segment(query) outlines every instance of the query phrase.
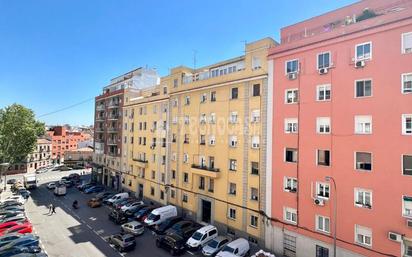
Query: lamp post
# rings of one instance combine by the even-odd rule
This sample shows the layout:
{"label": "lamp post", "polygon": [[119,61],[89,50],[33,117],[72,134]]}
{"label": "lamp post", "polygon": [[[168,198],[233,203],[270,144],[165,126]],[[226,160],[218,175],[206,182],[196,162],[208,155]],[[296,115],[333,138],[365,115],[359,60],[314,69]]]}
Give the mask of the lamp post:
{"label": "lamp post", "polygon": [[333,183],[334,191],[334,201],[333,205],[334,205],[333,211],[334,221],[333,242],[333,252],[334,252],[333,256],[336,257],[336,246],[337,228],[337,192],[336,183],[333,177],[329,176],[326,176],[325,179],[328,182],[332,181],[331,182]]}
{"label": "lamp post", "polygon": [[6,181],[6,174],[7,170],[10,165],[9,163],[1,163],[0,166],[2,169],[2,173],[3,171],[3,166],[4,168],[4,192],[6,189],[6,184],[7,186]]}

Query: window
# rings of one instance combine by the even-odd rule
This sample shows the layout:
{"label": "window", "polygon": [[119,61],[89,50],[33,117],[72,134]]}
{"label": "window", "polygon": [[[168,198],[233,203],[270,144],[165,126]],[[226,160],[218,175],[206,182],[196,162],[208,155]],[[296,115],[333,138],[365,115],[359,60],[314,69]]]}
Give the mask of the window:
{"label": "window", "polygon": [[178,103],[178,99],[176,98],[175,97],[172,101],[172,105],[173,107],[177,107]]}
{"label": "window", "polygon": [[372,132],[372,116],[355,116],[355,134],[371,134]]}
{"label": "window", "polygon": [[403,175],[411,175],[412,177],[412,155],[403,155],[402,158],[402,165]]}
{"label": "window", "polygon": [[207,95],[208,94],[205,93],[201,94],[200,101],[201,103],[205,103],[207,100]]}
{"label": "window", "polygon": [[252,95],[255,96],[260,96],[260,84],[254,84],[253,86],[253,90]]}
{"label": "window", "polygon": [[328,150],[317,150],[317,165],[324,166],[330,166],[330,151]]}
{"label": "window", "polygon": [[370,80],[359,80],[355,81],[355,97],[364,97],[371,96],[372,94],[372,81]]}
{"label": "window", "polygon": [[251,139],[251,145],[252,149],[258,149],[260,145],[260,137],[258,136],[252,136]]}
{"label": "window", "polygon": [[412,257],[412,241],[410,241],[404,240],[405,246],[405,256],[403,257]]}
{"label": "window", "polygon": [[329,257],[329,249],[318,245],[316,245],[316,257]]}
{"label": "window", "polygon": [[290,89],[285,91],[285,103],[290,104],[297,103],[298,101],[298,89]]}
{"label": "window", "polygon": [[175,190],[171,190],[171,198],[174,199],[176,194],[176,191]]}
{"label": "window", "polygon": [[283,255],[287,257],[296,257],[296,237],[283,233]]}
{"label": "window", "polygon": [[188,202],[188,195],[185,193],[183,193],[182,197],[182,201],[186,203]]}
{"label": "window", "polygon": [[297,223],[297,213],[296,209],[291,208],[287,207],[285,207],[284,210],[284,220],[290,223],[295,224]]}
{"label": "window", "polygon": [[316,123],[317,125],[317,133],[320,134],[329,134],[330,132],[330,117],[317,117]]}
{"label": "window", "polygon": [[234,171],[238,170],[237,169],[237,160],[235,159],[230,159],[229,162],[229,170]]}
{"label": "window", "polygon": [[260,110],[252,110],[251,115],[251,121],[252,123],[256,123],[260,121]]}
{"label": "window", "polygon": [[316,184],[316,193],[317,197],[324,198],[328,199],[330,195],[330,187],[328,183],[324,183],[318,182]]}
{"label": "window", "polygon": [[205,135],[200,135],[200,145],[205,145],[206,143]]}
{"label": "window", "polygon": [[154,187],[152,187],[151,186],[150,193],[153,197],[155,193],[155,191]]}
{"label": "window", "polygon": [[236,195],[236,184],[234,183],[229,183],[229,192],[227,192],[231,195]]}
{"label": "window", "polygon": [[183,163],[188,163],[189,157],[190,156],[186,153],[184,153],[183,156]]}
{"label": "window", "polygon": [[368,171],[372,170],[372,155],[371,153],[361,152],[355,152],[355,169],[358,170],[364,170]]}
{"label": "window", "polygon": [[257,188],[250,187],[252,188],[250,188],[251,192],[250,190],[251,194],[251,198],[250,199],[254,201],[258,201],[258,197],[259,199],[258,195],[259,193]]}
{"label": "window", "polygon": [[297,156],[298,154],[297,149],[290,148],[286,148],[285,151],[285,161],[287,162],[291,162],[296,163],[297,161]]}
{"label": "window", "polygon": [[234,112],[231,112],[230,117],[230,123],[237,123],[238,119],[238,114],[235,110]]}
{"label": "window", "polygon": [[250,215],[250,226],[256,228],[258,227],[258,217],[254,215]]}
{"label": "window", "polygon": [[172,179],[176,179],[176,170],[172,170],[171,173],[172,171],[172,176],[171,174]]}
{"label": "window", "polygon": [[298,183],[296,178],[286,177],[284,179],[284,187],[285,191],[292,192],[296,192],[297,190],[297,183]]}
{"label": "window", "polygon": [[329,217],[322,216],[318,215],[316,215],[316,230],[326,233],[330,233],[330,221]]}
{"label": "window", "polygon": [[402,92],[403,94],[412,93],[412,73],[408,73],[406,74],[402,74]]}
{"label": "window", "polygon": [[401,37],[402,37],[402,53],[412,53],[412,32],[407,32],[409,33],[403,33]]}
{"label": "window", "polygon": [[155,172],[153,169],[151,172],[151,179],[153,179],[154,181],[155,177]]}
{"label": "window", "polygon": [[364,43],[356,45],[355,51],[356,53],[356,61],[362,60],[366,60],[371,59],[372,55],[371,42],[366,42],[368,43]]}
{"label": "window", "polygon": [[204,190],[205,188],[205,178],[201,176],[199,178],[199,188],[200,190]]}
{"label": "window", "polygon": [[232,147],[236,147],[237,145],[237,136],[232,135],[230,136],[229,137],[229,146]]}
{"label": "window", "polygon": [[210,178],[209,177],[209,182],[208,191],[210,192],[214,192],[214,179]]}
{"label": "window", "polygon": [[216,123],[216,113],[210,113],[209,119],[209,123],[213,124]]}
{"label": "window", "polygon": [[210,100],[211,102],[215,102],[216,100],[216,91],[212,91],[210,94]]}
{"label": "window", "polygon": [[167,87],[163,87],[163,94],[167,94]]}
{"label": "window", "polygon": [[251,162],[251,174],[254,175],[259,175],[259,163],[257,162]]}
{"label": "window", "polygon": [[189,177],[187,172],[184,172],[183,175],[183,181],[184,183],[188,183],[189,181]]}
{"label": "window", "polygon": [[403,114],[402,117],[402,134],[405,135],[412,135],[412,114]]}
{"label": "window", "polygon": [[187,125],[190,123],[190,117],[187,115],[185,115],[184,118],[184,124]]}
{"label": "window", "polygon": [[260,59],[259,57],[253,56],[252,59],[252,67],[253,69],[257,69],[261,68],[261,64]]}
{"label": "window", "polygon": [[190,105],[190,96],[185,96],[185,105]]}
{"label": "window", "polygon": [[354,193],[355,191],[355,205],[358,206],[362,207],[371,208],[372,206],[372,192],[369,190],[367,190],[359,188],[355,188]]}
{"label": "window", "polygon": [[210,136],[209,137],[209,145],[215,145],[216,141],[215,137],[216,136],[212,135]]}
{"label": "window", "polygon": [[177,136],[174,132],[172,135],[172,143],[176,143],[177,139]]}
{"label": "window", "polygon": [[238,88],[231,88],[231,95],[230,99],[237,99],[238,97]]}
{"label": "window", "polygon": [[293,73],[297,73],[298,71],[298,67],[299,63],[297,59],[293,60],[287,61],[285,66],[286,70],[286,74]]}
{"label": "window", "polygon": [[412,218],[412,197],[410,196],[403,196],[403,216],[407,217]]}
{"label": "window", "polygon": [[370,247],[372,246],[372,230],[369,228],[358,225],[355,225],[355,242],[362,245]]}
{"label": "window", "polygon": [[164,200],[164,192],[162,189],[160,192],[160,199],[163,200]]}
{"label": "window", "polygon": [[285,133],[297,133],[298,131],[298,119],[296,118],[286,118],[284,122],[285,129]]}
{"label": "window", "polygon": [[228,218],[235,220],[236,220],[236,209],[234,208],[229,208],[228,213]]}
{"label": "window", "polygon": [[189,144],[190,140],[189,139],[189,134],[184,134],[184,142],[182,143],[187,144]]}
{"label": "window", "polygon": [[329,68],[330,66],[330,52],[326,52],[318,54],[317,67],[318,70],[324,68]]}

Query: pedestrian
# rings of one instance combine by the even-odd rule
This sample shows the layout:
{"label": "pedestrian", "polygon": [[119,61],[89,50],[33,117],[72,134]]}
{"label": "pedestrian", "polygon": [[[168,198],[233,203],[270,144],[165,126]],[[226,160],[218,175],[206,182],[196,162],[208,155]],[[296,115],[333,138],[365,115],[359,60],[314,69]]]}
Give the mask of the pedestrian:
{"label": "pedestrian", "polygon": [[52,204],[49,204],[48,206],[49,210],[48,214],[51,214],[52,210]]}
{"label": "pedestrian", "polygon": [[55,208],[55,207],[52,203],[52,210],[51,215],[54,213],[56,213]]}

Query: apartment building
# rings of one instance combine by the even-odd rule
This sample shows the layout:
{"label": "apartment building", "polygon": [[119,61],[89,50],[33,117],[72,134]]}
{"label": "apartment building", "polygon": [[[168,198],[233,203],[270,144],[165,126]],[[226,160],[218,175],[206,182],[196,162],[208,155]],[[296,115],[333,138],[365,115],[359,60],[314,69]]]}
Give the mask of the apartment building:
{"label": "apartment building", "polygon": [[273,104],[269,110],[267,126],[273,128],[268,137],[268,166],[273,172],[267,172],[265,221],[266,227],[266,246],[277,254],[292,257],[324,257],[333,256],[334,238],[336,234],[337,256],[366,256],[371,257],[390,256],[405,257],[412,255],[412,1],[365,0],[281,29],[281,44],[270,50],[268,59],[269,81],[269,102]]}
{"label": "apartment building", "polygon": [[112,79],[109,85],[103,88],[103,93],[95,98],[95,107],[94,156],[93,160],[94,164],[92,175],[93,180],[97,181],[116,190],[121,190],[122,169],[121,164],[122,151],[123,117],[122,109],[126,99],[125,94],[131,96],[139,91],[139,88],[155,85],[158,83],[159,78],[156,71],[152,69],[143,68],[139,68]]}

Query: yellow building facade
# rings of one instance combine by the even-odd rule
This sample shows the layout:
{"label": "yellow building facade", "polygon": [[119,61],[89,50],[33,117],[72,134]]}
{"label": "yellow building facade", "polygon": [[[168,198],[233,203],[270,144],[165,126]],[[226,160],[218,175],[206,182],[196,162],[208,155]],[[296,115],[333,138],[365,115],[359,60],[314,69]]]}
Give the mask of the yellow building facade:
{"label": "yellow building facade", "polygon": [[266,58],[269,48],[274,46],[275,42],[270,37],[245,45],[245,55],[208,66],[195,69],[181,66],[172,69],[169,75],[162,78],[159,85],[142,91],[140,96],[125,100],[124,112],[124,129],[123,160],[124,166],[123,187],[152,202],[176,205],[184,215],[199,221],[216,225],[222,233],[245,237],[254,243],[263,240],[264,233],[262,219],[258,210],[264,210],[265,198],[265,164],[266,156],[265,147],[267,100],[267,65]]}

